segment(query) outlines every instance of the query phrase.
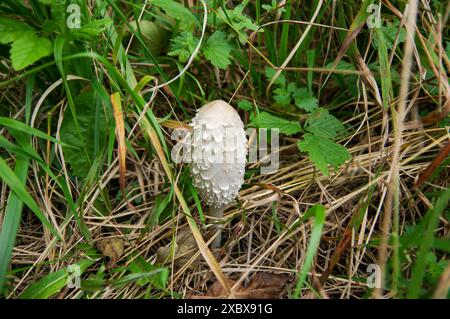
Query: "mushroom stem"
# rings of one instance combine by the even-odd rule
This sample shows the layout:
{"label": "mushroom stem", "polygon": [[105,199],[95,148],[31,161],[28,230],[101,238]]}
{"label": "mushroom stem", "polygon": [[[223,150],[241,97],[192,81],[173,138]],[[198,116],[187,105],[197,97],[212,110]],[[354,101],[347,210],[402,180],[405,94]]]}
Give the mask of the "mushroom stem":
{"label": "mushroom stem", "polygon": [[[211,245],[212,248],[217,248],[221,246],[222,232],[223,225],[216,222],[215,227],[217,229],[218,233],[212,242]],[[225,208],[224,206],[222,207],[217,208],[217,207],[210,206],[209,209],[209,214],[211,217],[218,218],[218,219],[223,217]]]}

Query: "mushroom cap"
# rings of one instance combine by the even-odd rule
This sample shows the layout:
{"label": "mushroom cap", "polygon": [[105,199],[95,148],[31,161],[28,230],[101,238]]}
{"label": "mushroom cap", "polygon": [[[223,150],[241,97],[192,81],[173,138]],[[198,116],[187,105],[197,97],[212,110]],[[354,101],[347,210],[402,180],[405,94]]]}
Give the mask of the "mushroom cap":
{"label": "mushroom cap", "polygon": [[246,147],[247,140],[243,123],[235,109],[227,103],[221,100],[217,100],[207,104],[199,109],[191,124],[193,129],[191,173],[195,187],[199,190],[202,199],[206,201],[208,205],[217,208],[221,208],[229,204],[236,196],[244,181],[244,176],[247,150]]}

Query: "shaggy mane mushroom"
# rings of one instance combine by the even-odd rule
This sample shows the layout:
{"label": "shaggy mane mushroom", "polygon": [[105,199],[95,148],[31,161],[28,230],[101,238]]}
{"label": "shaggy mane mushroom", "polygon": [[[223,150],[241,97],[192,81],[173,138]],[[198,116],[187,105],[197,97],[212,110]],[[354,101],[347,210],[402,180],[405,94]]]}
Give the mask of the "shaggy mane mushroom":
{"label": "shaggy mane mushroom", "polygon": [[[222,218],[225,209],[235,198],[244,181],[247,148],[246,147],[247,140],[243,122],[235,109],[227,103],[221,100],[216,100],[205,105],[199,109],[191,124],[193,131],[192,147],[193,151],[191,169],[191,173],[195,187],[199,190],[201,197],[209,206],[209,216],[216,218]],[[221,240],[221,227],[217,226],[219,233],[213,242],[212,247],[216,248],[220,246]]]}

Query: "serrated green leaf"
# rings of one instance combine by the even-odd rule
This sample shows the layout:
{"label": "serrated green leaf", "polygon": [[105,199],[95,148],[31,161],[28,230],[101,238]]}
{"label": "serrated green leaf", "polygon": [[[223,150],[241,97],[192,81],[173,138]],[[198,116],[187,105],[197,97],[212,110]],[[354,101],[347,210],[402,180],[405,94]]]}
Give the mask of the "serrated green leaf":
{"label": "serrated green leaf", "polygon": [[[102,150],[107,142],[107,135],[106,118],[105,114],[101,110],[97,115],[96,104],[96,95],[92,92],[87,92],[81,94],[74,99],[74,103],[76,111],[80,132],[77,132],[77,127],[71,113],[69,108],[66,109],[63,122],[60,131],[61,141],[77,147],[78,149],[63,147],[63,150],[66,162],[70,164],[76,176],[83,178],[87,176],[93,162],[98,155],[95,151],[95,146],[97,142],[98,150]],[[82,135],[83,141],[79,140]]]}
{"label": "serrated green leaf", "polygon": [[291,94],[283,87],[279,87],[273,91],[274,95],[273,97],[275,101],[279,104],[283,106],[287,106],[290,104],[291,100]]}
{"label": "serrated green leaf", "polygon": [[301,125],[296,121],[290,121],[270,114],[266,112],[262,112],[255,116],[251,121],[250,125],[260,128],[267,128],[269,129],[274,128],[278,128],[280,133],[284,134],[289,135],[295,134],[301,131]]}
{"label": "serrated green leaf", "polygon": [[304,139],[298,142],[298,148],[303,152],[307,152],[311,161],[313,161],[315,165],[324,175],[329,176],[328,165],[330,165],[337,169],[347,160],[351,158],[350,154],[346,148],[339,144],[335,143],[327,138],[322,136],[307,133],[304,135]]}
{"label": "serrated green leaf", "polygon": [[[250,30],[254,31],[258,30],[258,26],[246,15],[242,12],[249,1],[243,1],[233,9],[225,9],[221,6],[218,11],[218,16],[222,18],[218,21],[219,25],[225,23],[230,24],[235,32],[238,32],[239,36],[238,37],[240,42],[243,44],[246,42],[247,38],[246,30]],[[264,31],[261,28],[259,31],[260,32]]]}
{"label": "serrated green leaf", "polygon": [[192,33],[187,31],[183,31],[177,36],[172,40],[172,44],[168,53],[169,56],[178,56],[180,62],[185,63],[189,58],[195,49],[199,42],[199,38],[195,37]]}
{"label": "serrated green leaf", "polygon": [[337,118],[330,114],[328,110],[324,108],[319,108],[312,114],[308,118],[305,124],[305,130],[315,135],[321,136],[332,139],[334,138],[345,129],[343,125]]}
{"label": "serrated green leaf", "polygon": [[304,110],[308,112],[311,112],[318,108],[318,102],[317,98],[311,95],[307,88],[296,88],[293,93],[293,97],[295,102],[295,105],[299,108]]}
{"label": "serrated green leaf", "polygon": [[203,49],[203,53],[206,59],[207,59],[214,65],[222,69],[226,69],[231,62],[230,57],[230,53],[232,49],[232,45],[228,41],[224,32],[220,31],[215,31],[208,39]]}
{"label": "serrated green leaf", "polygon": [[249,112],[253,111],[254,106],[253,105],[252,103],[246,100],[241,100],[237,102],[238,108],[239,108]]}
{"label": "serrated green leaf", "polygon": [[18,71],[26,67],[44,57],[52,53],[52,45],[49,39],[42,37],[38,37],[33,33],[29,32],[25,32],[21,37],[13,42],[10,53],[13,68]]}
{"label": "serrated green leaf", "polygon": [[0,44],[6,44],[12,42],[21,38],[27,33],[34,34],[35,30],[27,24],[17,20],[8,18],[0,17]]}
{"label": "serrated green leaf", "polygon": [[[276,73],[276,70],[272,68],[268,67],[266,67],[265,70],[265,75],[267,79],[268,80],[270,81]],[[274,84],[275,85],[284,87],[286,82],[285,77],[285,76],[282,72],[275,81]]]}
{"label": "serrated green leaf", "polygon": [[[305,88],[298,88],[296,84],[292,82],[285,86],[285,78],[280,79],[279,77],[276,82],[278,86],[273,92],[274,94],[273,99],[279,104],[283,106],[288,106],[293,102],[299,108],[308,112],[314,111],[318,106],[318,100]],[[274,70],[266,68],[266,75],[268,79],[275,74]]]}

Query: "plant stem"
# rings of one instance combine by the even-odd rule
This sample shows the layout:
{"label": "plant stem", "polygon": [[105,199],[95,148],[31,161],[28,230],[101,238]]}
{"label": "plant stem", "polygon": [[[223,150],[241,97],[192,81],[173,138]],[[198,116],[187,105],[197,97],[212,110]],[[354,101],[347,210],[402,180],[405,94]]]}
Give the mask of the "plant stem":
{"label": "plant stem", "polygon": [[[218,248],[221,246],[222,232],[223,225],[219,224],[216,224],[215,227],[216,228],[218,233],[211,244],[212,249],[213,248]],[[209,214],[211,217],[218,218],[222,218],[224,213],[225,207],[222,207],[218,208],[210,206],[209,209]]]}

